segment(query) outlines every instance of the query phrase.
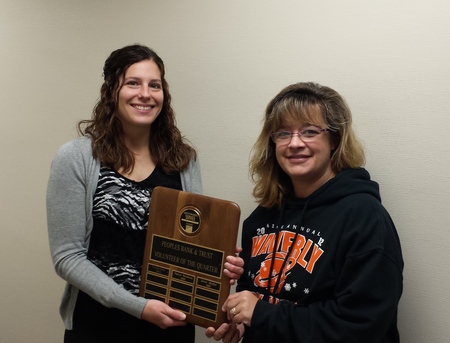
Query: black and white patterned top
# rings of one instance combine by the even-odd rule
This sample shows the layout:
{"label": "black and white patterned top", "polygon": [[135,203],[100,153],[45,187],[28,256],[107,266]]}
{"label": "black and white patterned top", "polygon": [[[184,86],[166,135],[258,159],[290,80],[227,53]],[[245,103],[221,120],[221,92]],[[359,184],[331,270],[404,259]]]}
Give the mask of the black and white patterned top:
{"label": "black and white patterned top", "polygon": [[110,168],[102,166],[100,170],[100,174],[96,192],[94,196],[93,211],[94,223],[88,253],[88,258],[109,276],[133,294],[138,294],[140,283],[140,279],[147,228],[150,203],[153,189],[157,186],[163,186],[182,190],[179,172],[175,175],[169,175],[165,173],[157,166],[148,178],[140,182],[133,181],[121,175]]}

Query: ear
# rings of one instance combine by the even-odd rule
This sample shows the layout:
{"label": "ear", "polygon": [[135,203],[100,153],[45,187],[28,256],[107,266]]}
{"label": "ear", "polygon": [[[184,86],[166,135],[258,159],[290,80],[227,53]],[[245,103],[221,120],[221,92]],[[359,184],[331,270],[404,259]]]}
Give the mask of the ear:
{"label": "ear", "polygon": [[338,147],[340,142],[340,138],[339,134],[337,134],[333,132],[331,132],[330,136],[330,140],[331,152],[334,152]]}

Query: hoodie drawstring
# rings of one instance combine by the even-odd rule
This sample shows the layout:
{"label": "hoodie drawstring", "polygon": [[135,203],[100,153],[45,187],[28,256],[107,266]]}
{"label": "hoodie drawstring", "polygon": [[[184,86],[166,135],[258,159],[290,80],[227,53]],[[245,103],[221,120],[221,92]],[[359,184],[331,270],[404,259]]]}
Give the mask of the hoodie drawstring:
{"label": "hoodie drawstring", "polygon": [[272,257],[269,276],[268,286],[267,291],[269,296],[274,296],[279,285],[281,279],[281,275],[286,265],[287,260],[288,260],[299,233],[299,228],[303,220],[304,214],[309,202],[309,198],[303,208],[300,217],[299,224],[296,229],[294,238],[288,250],[282,265],[279,271],[277,280],[275,285],[273,288],[274,292],[273,293],[270,291],[271,287],[271,278],[273,271],[275,261],[275,257],[278,244],[279,233],[280,231],[279,229],[284,216],[285,206],[285,199],[283,201],[280,214],[278,219],[276,237],[275,235],[275,240],[272,253]]}

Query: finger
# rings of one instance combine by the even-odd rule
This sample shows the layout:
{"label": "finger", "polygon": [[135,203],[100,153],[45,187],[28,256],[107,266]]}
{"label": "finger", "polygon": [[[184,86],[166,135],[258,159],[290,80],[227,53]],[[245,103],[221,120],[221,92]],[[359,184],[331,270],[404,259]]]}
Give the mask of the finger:
{"label": "finger", "polygon": [[213,337],[213,336],[215,332],[216,331],[214,327],[210,327],[206,328],[205,332],[205,336],[209,338]]}
{"label": "finger", "polygon": [[228,262],[230,264],[239,268],[241,268],[243,267],[245,263],[243,259],[241,257],[229,255],[229,256],[226,257],[226,262]]}
{"label": "finger", "polygon": [[228,318],[230,321],[235,322],[235,318],[238,313],[239,315],[239,309],[238,311],[237,305],[232,307],[228,310]]}
{"label": "finger", "polygon": [[235,332],[237,331],[236,326],[235,324],[229,324],[227,332],[223,335],[222,340],[224,342],[232,342],[233,340],[234,335],[235,337]]}
{"label": "finger", "polygon": [[177,326],[177,327],[180,326],[186,326],[187,324],[187,322],[186,321],[172,320],[171,320],[168,326],[167,324],[165,328],[167,328]]}
{"label": "finger", "polygon": [[173,320],[176,321],[183,321],[186,319],[186,315],[184,312],[177,310],[170,308],[172,307],[167,307],[165,314]]}
{"label": "finger", "polygon": [[[243,292],[239,292],[233,293],[229,295],[226,301],[226,303],[230,310],[235,304],[235,303],[239,298],[244,291]],[[233,306],[230,306],[229,302],[233,302]]]}
{"label": "finger", "polygon": [[227,312],[228,305],[229,299],[230,298],[227,298],[224,303],[221,309],[223,313],[224,312]]}
{"label": "finger", "polygon": [[230,340],[231,343],[238,343],[240,339],[240,332],[237,328],[233,333],[233,335]]}
{"label": "finger", "polygon": [[230,279],[229,284],[232,286],[237,284],[237,283],[236,279]]}
{"label": "finger", "polygon": [[165,329],[176,326],[184,326],[188,323],[185,321],[176,320],[164,314],[158,318],[160,319],[154,322],[154,323],[160,327],[160,328]]}
{"label": "finger", "polygon": [[216,329],[212,327],[207,328],[205,332],[205,334],[208,338],[212,338],[217,341],[221,340],[227,332],[229,328],[229,324],[228,323],[224,323]]}
{"label": "finger", "polygon": [[233,272],[227,269],[224,269],[224,275],[226,275],[229,279],[229,283],[232,285],[236,284],[238,279],[239,279],[242,273],[243,272]]}
{"label": "finger", "polygon": [[243,266],[243,261],[241,258],[237,258],[229,256],[224,264],[224,271],[226,275],[230,278],[235,279],[239,279],[242,274],[244,269]]}

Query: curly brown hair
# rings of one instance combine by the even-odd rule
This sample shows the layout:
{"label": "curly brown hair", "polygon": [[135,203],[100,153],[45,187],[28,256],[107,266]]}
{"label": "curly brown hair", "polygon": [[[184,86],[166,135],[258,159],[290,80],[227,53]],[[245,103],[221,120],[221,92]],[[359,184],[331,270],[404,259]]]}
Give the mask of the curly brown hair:
{"label": "curly brown hair", "polygon": [[162,59],[151,49],[143,45],[137,44],[123,47],[112,52],[105,62],[103,70],[104,81],[100,91],[100,98],[94,107],[91,119],[78,122],[78,131],[81,136],[89,135],[92,141],[93,156],[103,164],[117,170],[122,169],[126,172],[132,171],[134,164],[134,157],[132,152],[126,147],[121,123],[116,114],[116,108],[118,101],[118,94],[123,85],[122,81],[127,69],[133,64],[145,60],[150,60],[156,63],[161,74],[162,88],[164,95],[163,105],[160,113],[150,127],[150,135],[149,148],[155,163],[161,167],[166,173],[175,173],[186,169],[191,159],[196,157],[196,151],[184,138],[176,125],[175,115],[171,105],[171,97],[168,84],[165,78],[165,68]]}
{"label": "curly brown hair", "polygon": [[275,154],[275,144],[270,138],[270,134],[288,122],[298,122],[316,125],[323,121],[329,130],[331,142],[334,148],[331,157],[331,169],[336,173],[348,168],[358,168],[363,166],[365,162],[365,157],[362,145],[355,135],[352,126],[352,117],[350,109],[343,97],[333,89],[311,82],[301,82],[286,87],[270,101],[266,108],[262,130],[253,147],[250,163],[250,176],[254,183],[253,195],[260,205],[266,207],[280,206],[285,196],[293,191],[293,186],[289,177],[278,164]]}

